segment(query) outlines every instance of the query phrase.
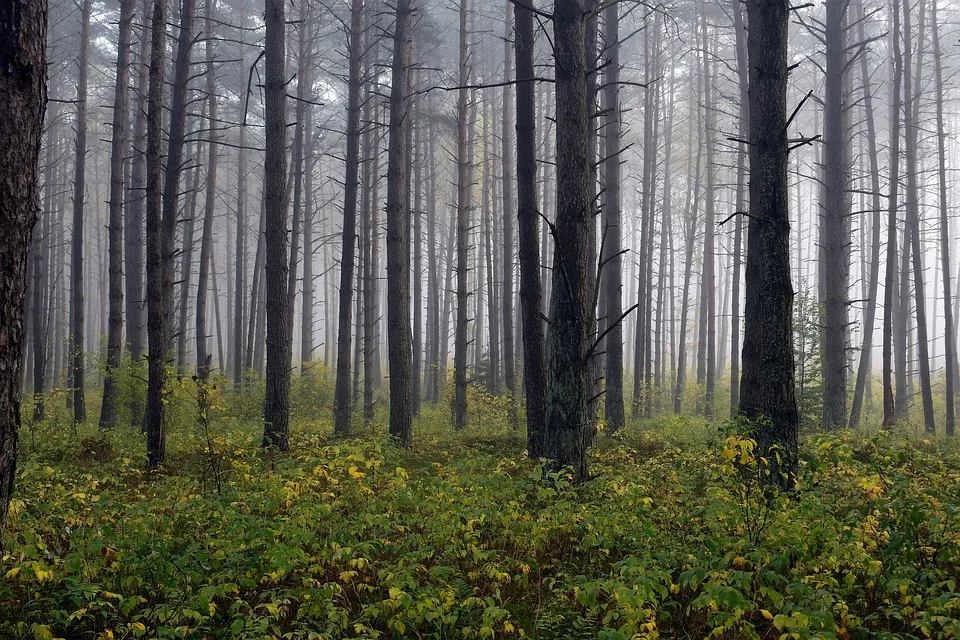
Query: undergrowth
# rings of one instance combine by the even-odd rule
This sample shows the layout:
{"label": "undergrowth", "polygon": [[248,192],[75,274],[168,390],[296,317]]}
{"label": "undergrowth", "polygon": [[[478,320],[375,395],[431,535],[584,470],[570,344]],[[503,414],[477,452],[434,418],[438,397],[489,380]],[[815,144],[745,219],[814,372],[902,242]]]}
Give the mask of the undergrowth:
{"label": "undergrowth", "polygon": [[563,476],[543,477],[539,465],[525,459],[523,434],[490,417],[460,435],[447,428],[446,408],[425,407],[412,452],[400,452],[386,445],[379,428],[356,440],[332,441],[326,422],[299,421],[289,457],[271,458],[260,452],[256,423],[220,411],[212,431],[185,427],[170,429],[168,465],[155,475],[144,472],[142,435],[127,428],[104,434],[83,426],[75,433],[46,422],[23,430],[24,451],[0,571],[0,637],[5,638],[657,638],[947,638],[960,636],[960,454],[955,446],[882,433],[867,439],[845,434],[810,437],[802,443],[800,490],[794,497],[771,496],[759,485],[753,442],[735,432],[677,419],[635,425],[614,439],[601,437],[590,458],[592,480],[573,488]]}

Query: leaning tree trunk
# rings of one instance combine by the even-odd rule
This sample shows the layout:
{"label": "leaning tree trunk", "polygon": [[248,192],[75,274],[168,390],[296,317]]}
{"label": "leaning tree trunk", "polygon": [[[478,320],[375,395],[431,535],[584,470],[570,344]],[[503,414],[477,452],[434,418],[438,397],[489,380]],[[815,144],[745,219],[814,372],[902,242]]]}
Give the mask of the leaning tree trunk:
{"label": "leaning tree trunk", "polygon": [[537,168],[535,138],[536,130],[533,10],[526,5],[518,4],[516,10],[517,115],[516,123],[517,141],[518,259],[520,269],[520,299],[523,349],[523,374],[526,396],[527,438],[528,456],[535,460],[544,455],[544,439],[547,395],[544,326],[542,321],[539,240],[537,227],[539,222],[536,185]]}
{"label": "leaning tree trunk", "polygon": [[167,0],[154,0],[148,94],[146,169],[146,226],[148,373],[144,426],[147,438],[147,454],[149,468],[157,468],[165,459],[164,415],[165,411],[163,394],[166,381],[166,358],[169,346],[169,324],[166,308],[167,291],[164,283],[166,236],[163,228],[162,171],[161,147],[162,143],[163,97],[166,49]]}
{"label": "leaning tree trunk", "polygon": [[359,172],[359,158],[361,99],[361,59],[363,48],[362,30],[363,0],[352,0],[351,13],[351,27],[349,37],[349,69],[346,140],[347,144],[343,220],[337,356],[334,404],[334,432],[339,435],[346,435],[350,432],[352,408],[350,378],[353,284],[356,248],[356,219]]}
{"label": "leaning tree trunk", "polygon": [[588,367],[592,292],[589,287],[591,266],[588,262],[590,229],[593,219],[588,182],[592,155],[588,147],[587,78],[585,47],[586,20],[583,0],[555,0],[554,5],[556,83],[556,122],[557,148],[557,217],[552,229],[556,246],[553,264],[551,343],[544,452],[554,470],[568,469],[578,483],[586,478],[587,472],[583,432],[588,422]]}
{"label": "leaning tree trunk", "polygon": [[128,97],[127,92],[130,79],[130,54],[135,0],[122,0],[120,20],[114,105],[110,168],[109,239],[109,316],[107,353],[101,412],[99,425],[101,429],[110,429],[116,426],[119,395],[116,377],[119,373],[122,348],[123,312],[123,229],[124,161],[127,150],[128,114]]}
{"label": "leaning tree trunk", "polygon": [[39,207],[39,162],[46,97],[46,43],[47,3],[43,0],[13,0],[0,3],[0,96],[0,144],[5,158],[0,167],[0,269],[4,276],[0,279],[0,344],[5,345],[0,354],[0,498],[0,545],[15,481],[18,438],[21,419],[21,366],[23,342],[23,317],[26,286],[28,250]]}
{"label": "leaning tree trunk", "polygon": [[264,405],[264,429],[263,446],[287,451],[289,447],[289,403],[291,344],[288,322],[288,286],[286,196],[286,131],[284,59],[285,37],[284,0],[265,0],[265,130],[264,191],[265,241],[266,363],[266,391]]}
{"label": "leaning tree trunk", "polygon": [[[793,297],[789,245],[788,145],[786,127],[786,95],[788,71],[787,43],[790,6],[788,0],[748,0],[747,7],[749,24],[748,55],[750,74],[750,200],[751,214],[748,231],[746,266],[743,363],[740,410],[745,417],[759,422],[757,437],[761,455],[768,456],[771,482],[784,489],[793,489],[798,469],[798,415],[795,397],[793,339]],[[777,449],[775,456],[768,453],[773,447]]]}
{"label": "leaning tree trunk", "polygon": [[412,341],[410,321],[410,238],[409,170],[410,152],[408,147],[410,122],[411,71],[413,56],[413,10],[411,0],[397,0],[390,101],[386,215],[387,219],[388,338],[390,402],[389,425],[390,436],[402,447],[411,447],[413,409],[412,396]]}
{"label": "leaning tree trunk", "polygon": [[85,389],[84,336],[84,288],[83,279],[85,168],[87,148],[87,83],[89,36],[92,0],[83,0],[82,8],[77,96],[76,134],[72,229],[70,303],[71,328],[70,351],[72,382],[72,403],[74,424],[86,421]]}

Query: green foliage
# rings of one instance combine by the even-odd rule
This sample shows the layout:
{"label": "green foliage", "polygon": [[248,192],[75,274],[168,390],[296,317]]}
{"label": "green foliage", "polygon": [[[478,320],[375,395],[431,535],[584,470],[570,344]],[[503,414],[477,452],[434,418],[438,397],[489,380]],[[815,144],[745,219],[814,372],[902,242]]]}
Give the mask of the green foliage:
{"label": "green foliage", "polygon": [[[523,457],[524,438],[500,420],[499,399],[462,434],[452,433],[447,406],[425,407],[412,452],[400,452],[384,444],[383,434],[333,443],[326,422],[297,421],[288,458],[270,459],[257,447],[260,425],[239,419],[236,394],[186,380],[173,392],[196,401],[169,430],[169,464],[160,473],[145,473],[142,436],[132,428],[99,433],[84,425],[77,435],[50,422],[24,428],[24,452],[0,570],[0,638],[605,638],[948,638],[960,635],[960,453],[954,445],[883,434],[867,439],[841,434],[811,438],[801,446],[800,491],[789,497],[771,495],[759,485],[764,466],[748,433],[735,425],[712,431],[703,422],[673,417],[632,426],[592,451],[592,480],[577,488]],[[219,461],[219,492],[209,479],[209,457]],[[478,388],[471,400],[478,411],[486,400]],[[323,376],[300,383],[326,388]]]}
{"label": "green foliage", "polygon": [[823,309],[810,289],[806,289],[795,297],[794,306],[795,376],[796,395],[801,428],[809,431],[818,427],[822,416],[822,381],[821,344],[824,322],[824,314]]}

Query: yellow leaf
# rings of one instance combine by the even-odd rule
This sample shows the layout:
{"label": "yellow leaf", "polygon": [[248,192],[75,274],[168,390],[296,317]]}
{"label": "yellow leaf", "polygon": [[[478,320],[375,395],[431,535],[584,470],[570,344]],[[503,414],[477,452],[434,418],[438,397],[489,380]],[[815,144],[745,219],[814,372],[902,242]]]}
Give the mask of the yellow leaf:
{"label": "yellow leaf", "polygon": [[365,473],[359,471],[358,466],[351,466],[348,468],[348,472],[351,477],[355,479],[361,479],[365,477]]}
{"label": "yellow leaf", "polygon": [[767,620],[773,620],[773,616],[768,610],[762,609],[761,608],[760,612],[763,617]]}
{"label": "yellow leaf", "polygon": [[9,579],[16,577],[16,576],[20,571],[20,567],[14,567],[9,570],[6,574],[6,578]]}

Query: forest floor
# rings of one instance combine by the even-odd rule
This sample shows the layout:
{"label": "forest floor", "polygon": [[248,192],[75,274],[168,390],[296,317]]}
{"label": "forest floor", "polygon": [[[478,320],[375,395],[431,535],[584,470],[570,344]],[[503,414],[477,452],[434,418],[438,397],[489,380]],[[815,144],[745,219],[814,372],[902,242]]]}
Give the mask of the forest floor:
{"label": "forest floor", "polygon": [[960,450],[955,444],[882,433],[867,438],[846,433],[805,437],[798,496],[770,498],[762,490],[751,440],[721,428],[675,418],[634,424],[616,438],[602,438],[590,455],[591,481],[574,488],[562,477],[543,478],[539,465],[525,458],[523,437],[493,419],[458,435],[446,426],[446,410],[429,408],[416,426],[415,449],[405,453],[389,447],[379,433],[344,441],[331,441],[327,422],[298,421],[289,457],[268,458],[261,450],[255,421],[225,420],[206,430],[191,426],[170,429],[167,466],[159,473],[145,473],[142,436],[131,429],[105,433],[48,422],[23,428],[23,457],[0,569],[0,638],[674,638],[960,638]]}

